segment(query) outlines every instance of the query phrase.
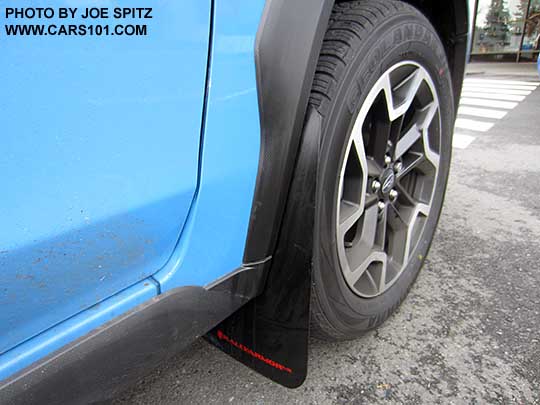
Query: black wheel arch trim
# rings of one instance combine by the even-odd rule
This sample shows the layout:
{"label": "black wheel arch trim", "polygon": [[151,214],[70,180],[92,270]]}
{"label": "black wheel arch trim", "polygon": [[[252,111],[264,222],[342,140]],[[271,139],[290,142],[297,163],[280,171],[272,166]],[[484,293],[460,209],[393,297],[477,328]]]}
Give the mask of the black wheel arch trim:
{"label": "black wheel arch trim", "polygon": [[[257,35],[255,51],[261,134],[261,149],[257,179],[244,255],[244,263],[253,263],[270,257],[274,254],[283,218],[284,210],[291,184],[317,61],[335,0],[267,0]],[[444,44],[451,71],[455,99],[458,104],[465,71],[468,37],[468,8],[466,0],[454,0],[450,3],[437,0],[406,0],[411,4],[421,10],[436,28]]]}
{"label": "black wheel arch trim", "polygon": [[255,54],[261,135],[261,148],[257,181],[244,256],[244,263],[254,262],[273,255],[275,248],[292,179],[317,61],[332,9],[335,0],[267,0],[257,35]]}

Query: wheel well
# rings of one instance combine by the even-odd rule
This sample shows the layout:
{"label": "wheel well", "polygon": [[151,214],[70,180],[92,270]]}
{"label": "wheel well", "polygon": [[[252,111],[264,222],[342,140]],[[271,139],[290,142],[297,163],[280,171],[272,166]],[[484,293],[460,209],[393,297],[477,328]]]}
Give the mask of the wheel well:
{"label": "wheel well", "polygon": [[437,30],[445,48],[448,61],[451,70],[453,83],[456,108],[458,104],[467,61],[467,50],[469,29],[468,5],[467,0],[439,1],[441,0],[404,0],[418,9],[426,16]]}
{"label": "wheel well", "polygon": [[[401,0],[410,4],[422,12],[430,21],[437,31],[444,45],[452,76],[455,100],[457,105],[460,96],[467,56],[467,49],[469,29],[468,5],[467,0],[453,0],[449,1],[431,0]],[[354,0],[337,0],[337,2],[349,2]]]}
{"label": "wheel well", "polygon": [[[316,65],[326,29],[334,3],[350,0],[267,0],[257,35],[255,55],[261,127],[261,157],[244,256],[244,264],[255,263],[271,258],[274,253],[293,174]],[[404,0],[419,9],[433,24],[444,44],[452,76],[455,103],[457,110],[466,63],[468,39],[468,13],[467,0]],[[297,15],[303,15],[300,24]],[[289,63],[276,63],[277,59]]]}

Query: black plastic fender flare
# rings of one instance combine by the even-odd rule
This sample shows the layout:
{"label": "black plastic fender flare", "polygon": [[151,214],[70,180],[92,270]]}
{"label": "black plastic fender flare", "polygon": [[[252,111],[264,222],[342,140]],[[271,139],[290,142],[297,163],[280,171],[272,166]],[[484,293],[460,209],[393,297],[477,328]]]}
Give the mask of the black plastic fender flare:
{"label": "black plastic fender flare", "polygon": [[244,263],[254,263],[268,258],[274,252],[292,179],[313,80],[320,51],[333,6],[335,0],[267,0],[257,35],[255,51],[261,134],[261,148],[256,188],[252,208],[248,234],[244,255]]}

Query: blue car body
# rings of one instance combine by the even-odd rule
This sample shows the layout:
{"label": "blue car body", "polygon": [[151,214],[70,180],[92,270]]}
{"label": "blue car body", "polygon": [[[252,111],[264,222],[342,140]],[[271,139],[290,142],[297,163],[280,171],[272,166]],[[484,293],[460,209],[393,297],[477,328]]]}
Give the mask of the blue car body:
{"label": "blue car body", "polygon": [[[2,81],[0,102],[2,191],[0,201],[0,390],[30,374],[29,370],[59,357],[61,349],[78,345],[105,325],[129,318],[134,311],[171,298],[176,291],[188,291],[192,300],[200,300],[196,292],[209,290],[231,275],[254,273],[272,258],[292,175],[317,55],[334,1],[232,0],[155,0],[149,18],[141,22],[148,26],[147,36],[58,36],[0,35],[0,77]],[[298,23],[298,36],[262,27],[279,27],[275,15],[292,19],[306,5],[305,27]],[[3,12],[0,24],[40,24],[44,21],[25,17],[16,19]],[[29,7],[16,0],[5,0],[3,9]],[[85,0],[75,3],[79,10],[95,6],[95,1]],[[129,0],[118,0],[114,7],[134,7]],[[230,310],[204,325],[213,328]],[[80,14],[69,24],[89,24]],[[65,25],[57,15],[44,23]],[[464,39],[466,27],[451,34]],[[111,24],[99,17],[92,24]],[[49,7],[40,0],[31,7]],[[461,47],[464,60],[467,43],[463,40]],[[258,293],[240,294],[248,300]],[[460,83],[461,66],[454,72]],[[236,310],[244,301],[229,306]],[[208,330],[197,330],[192,338]]]}
{"label": "blue car body", "polygon": [[[0,303],[4,309],[0,314],[0,381],[110,319],[159,294],[183,285],[203,286],[241,266],[257,172],[260,141],[254,58],[254,41],[264,1],[218,1],[212,17],[210,1],[160,1],[154,5],[148,27],[152,34],[143,38],[117,37],[113,39],[100,37],[68,38],[0,37],[3,62],[0,67],[3,84],[0,116],[3,123],[1,170],[3,174],[3,197],[0,201],[2,224],[0,236]],[[20,2],[8,1],[7,6],[20,7]],[[77,7],[91,7],[93,2],[85,1]]]}

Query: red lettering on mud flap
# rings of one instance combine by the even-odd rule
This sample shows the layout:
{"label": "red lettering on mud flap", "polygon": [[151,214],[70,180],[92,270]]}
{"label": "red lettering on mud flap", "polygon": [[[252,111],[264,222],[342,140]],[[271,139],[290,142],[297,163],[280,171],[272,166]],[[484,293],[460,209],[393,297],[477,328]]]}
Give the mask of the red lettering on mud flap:
{"label": "red lettering on mud flap", "polygon": [[290,374],[293,372],[291,369],[263,356],[240,343],[237,342],[226,335],[220,330],[218,330],[217,335],[218,339],[222,340],[242,351],[264,363],[279,370],[284,371]]}

